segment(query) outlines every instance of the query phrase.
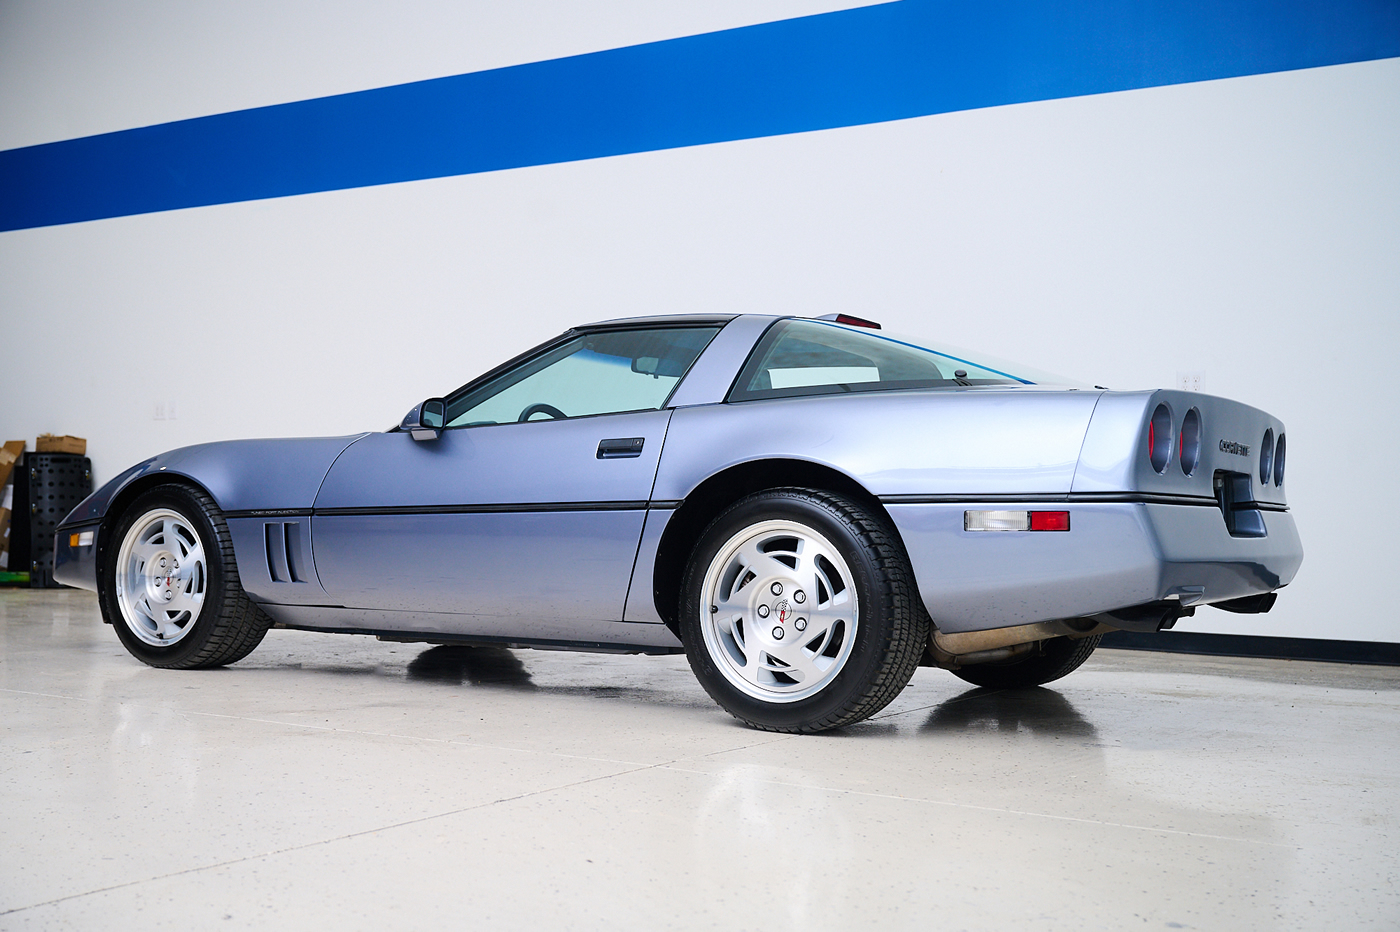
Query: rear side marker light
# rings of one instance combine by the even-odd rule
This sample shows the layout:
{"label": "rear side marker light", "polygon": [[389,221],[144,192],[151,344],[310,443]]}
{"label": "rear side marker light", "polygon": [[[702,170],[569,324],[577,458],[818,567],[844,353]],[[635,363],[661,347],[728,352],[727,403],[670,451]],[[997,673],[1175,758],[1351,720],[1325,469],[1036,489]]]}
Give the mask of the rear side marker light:
{"label": "rear side marker light", "polygon": [[1030,530],[1035,531],[1070,531],[1070,513],[1066,511],[1034,511],[1030,513]]}
{"label": "rear side marker light", "polygon": [[1070,531],[1070,513],[1066,511],[1016,511],[1002,510],[974,511],[970,510],[964,512],[964,530],[969,531]]}

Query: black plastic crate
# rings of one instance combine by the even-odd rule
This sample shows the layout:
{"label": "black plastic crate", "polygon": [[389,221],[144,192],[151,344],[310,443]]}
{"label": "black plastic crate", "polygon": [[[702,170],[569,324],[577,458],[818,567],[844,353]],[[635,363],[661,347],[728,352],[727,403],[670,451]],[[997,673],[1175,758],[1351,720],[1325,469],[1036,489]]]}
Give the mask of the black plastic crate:
{"label": "black plastic crate", "polygon": [[52,578],[54,534],[57,524],[92,491],[90,458],[76,454],[38,453],[27,453],[14,473],[14,508],[12,521],[9,569],[17,571],[29,570],[31,588],[59,586]]}

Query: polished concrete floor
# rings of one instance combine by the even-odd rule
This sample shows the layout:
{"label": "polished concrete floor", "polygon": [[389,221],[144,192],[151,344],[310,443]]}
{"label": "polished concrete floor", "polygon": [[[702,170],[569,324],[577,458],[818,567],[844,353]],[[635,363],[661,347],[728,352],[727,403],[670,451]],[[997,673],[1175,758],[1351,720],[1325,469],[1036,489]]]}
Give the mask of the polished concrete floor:
{"label": "polished concrete floor", "polygon": [[250,658],[222,671],[172,672],[149,669],[127,656],[85,592],[0,589],[0,929],[844,929],[1400,929],[1400,669],[1100,651],[1081,671],[1047,689],[976,691],[944,671],[923,668],[893,706],[863,725],[818,737],[777,736],[743,728],[710,703],[682,659],[394,645],[360,637],[274,631]]}

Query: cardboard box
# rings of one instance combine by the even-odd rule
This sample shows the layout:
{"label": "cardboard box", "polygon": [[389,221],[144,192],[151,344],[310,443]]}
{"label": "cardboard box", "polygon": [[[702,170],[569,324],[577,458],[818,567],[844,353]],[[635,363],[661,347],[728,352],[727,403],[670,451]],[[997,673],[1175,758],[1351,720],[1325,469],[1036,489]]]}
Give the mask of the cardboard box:
{"label": "cardboard box", "polygon": [[8,483],[3,486],[3,494],[0,498],[0,571],[8,568],[10,526],[13,503],[13,483]]}
{"label": "cardboard box", "polygon": [[9,561],[9,548],[11,516],[13,505],[13,491],[12,472],[16,462],[24,451],[26,441],[11,441],[5,443],[0,450],[0,570],[7,570]]}
{"label": "cardboard box", "polygon": [[70,436],[57,436],[49,434],[41,434],[36,440],[36,452],[43,453],[60,453],[84,455],[86,451],[86,439]]}
{"label": "cardboard box", "polygon": [[0,487],[4,486],[10,479],[13,467],[24,452],[26,447],[26,441],[20,440],[16,441],[7,441],[0,449]]}

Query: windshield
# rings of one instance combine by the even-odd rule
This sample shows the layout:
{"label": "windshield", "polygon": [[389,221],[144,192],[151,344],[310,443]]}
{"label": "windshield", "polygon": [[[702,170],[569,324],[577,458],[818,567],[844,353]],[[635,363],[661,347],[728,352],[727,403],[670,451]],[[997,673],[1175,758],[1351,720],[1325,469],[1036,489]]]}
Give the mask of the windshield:
{"label": "windshield", "polygon": [[991,385],[1032,385],[1044,380],[1065,385],[1066,379],[1040,379],[1040,374],[986,359],[974,360],[963,352],[881,332],[818,320],[790,319],[775,324],[762,339],[737,380],[728,400],[734,401],[803,395]]}

